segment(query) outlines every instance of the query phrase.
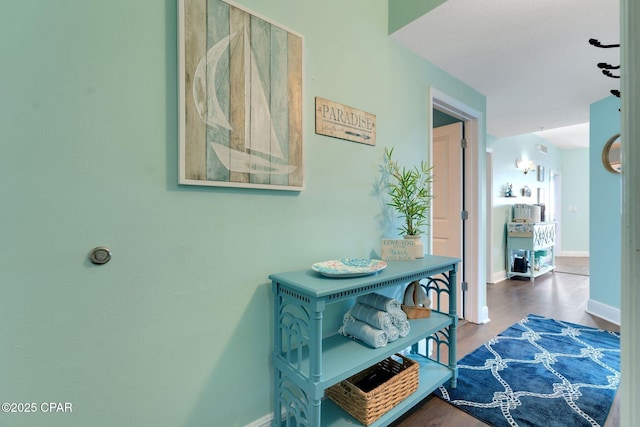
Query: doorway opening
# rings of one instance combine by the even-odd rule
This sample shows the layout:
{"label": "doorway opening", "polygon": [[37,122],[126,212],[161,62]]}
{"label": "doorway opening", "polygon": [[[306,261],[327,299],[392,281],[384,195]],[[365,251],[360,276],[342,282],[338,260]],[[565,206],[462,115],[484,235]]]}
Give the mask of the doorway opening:
{"label": "doorway opening", "polygon": [[552,169],[550,172],[550,185],[549,189],[548,212],[546,218],[547,221],[556,222],[556,234],[555,238],[556,244],[555,250],[557,254],[562,253],[561,240],[561,215],[562,211],[561,206],[561,173]]}
{"label": "doorway opening", "polygon": [[[464,242],[461,256],[464,264],[464,272],[467,289],[464,293],[464,311],[459,297],[458,312],[460,317],[474,323],[485,323],[489,321],[486,299],[485,246],[486,239],[485,220],[486,213],[485,198],[485,156],[482,114],[464,103],[442,92],[435,88],[431,87],[428,94],[428,107],[430,123],[428,147],[430,159],[434,159],[434,152],[433,111],[436,110],[454,118],[463,123],[466,146],[464,152],[465,176],[461,179],[460,188],[449,190],[461,196],[466,214],[460,212],[460,216],[466,216],[464,223]],[[433,239],[434,233],[432,220],[429,247],[434,248]],[[466,190],[463,198],[463,185]],[[459,227],[462,231],[462,220]],[[459,175],[462,176],[462,168]]]}

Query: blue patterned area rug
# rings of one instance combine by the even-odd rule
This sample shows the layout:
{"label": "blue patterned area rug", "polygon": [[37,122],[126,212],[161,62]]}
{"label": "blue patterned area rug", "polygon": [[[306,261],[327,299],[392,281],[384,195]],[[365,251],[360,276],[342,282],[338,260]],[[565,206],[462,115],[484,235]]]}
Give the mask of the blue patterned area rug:
{"label": "blue patterned area rug", "polygon": [[436,390],[436,395],[492,426],[538,426],[542,427],[597,426],[603,425],[607,417],[620,380],[620,335],[616,333],[533,315],[529,315],[460,360],[458,364],[459,372],[457,388],[452,389],[447,385]]}

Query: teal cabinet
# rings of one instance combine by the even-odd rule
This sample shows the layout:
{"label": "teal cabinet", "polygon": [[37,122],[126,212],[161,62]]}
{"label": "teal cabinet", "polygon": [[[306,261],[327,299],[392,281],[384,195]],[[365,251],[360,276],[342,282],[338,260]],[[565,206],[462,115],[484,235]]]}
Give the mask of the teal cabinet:
{"label": "teal cabinet", "polygon": [[541,275],[554,270],[555,266],[556,222],[524,223],[509,222],[507,225],[507,278],[518,276],[529,277],[531,281]]}
{"label": "teal cabinet", "polygon": [[[274,374],[274,426],[304,425],[313,427],[342,426],[358,424],[356,420],[324,396],[324,391],[331,386],[398,352],[403,352],[420,364],[419,389],[377,420],[372,426],[385,426],[413,407],[448,379],[455,388],[457,379],[456,356],[456,331],[458,319],[456,311],[456,276],[459,259],[455,258],[426,255],[423,259],[412,261],[389,261],[387,268],[374,275],[351,278],[327,278],[310,269],[270,275],[274,300],[274,345],[272,359]],[[360,342],[323,330],[323,323],[326,306],[343,301],[352,301],[358,296],[409,283],[419,279],[432,296],[433,310],[430,318],[410,320],[411,328],[409,335],[376,350]],[[440,352],[443,344],[449,351]],[[446,360],[439,360],[444,353]],[[427,345],[418,345],[423,340]]]}

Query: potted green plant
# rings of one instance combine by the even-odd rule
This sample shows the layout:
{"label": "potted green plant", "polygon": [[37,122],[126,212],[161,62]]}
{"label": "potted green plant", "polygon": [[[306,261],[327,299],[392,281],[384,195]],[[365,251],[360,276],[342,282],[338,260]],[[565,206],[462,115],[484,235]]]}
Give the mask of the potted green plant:
{"label": "potted green plant", "polygon": [[424,248],[421,237],[429,223],[429,216],[433,195],[432,191],[433,175],[433,166],[429,166],[425,161],[421,161],[420,165],[410,168],[400,167],[393,157],[393,148],[389,149],[385,148],[385,170],[388,175],[387,186],[388,194],[391,200],[387,205],[393,208],[403,222],[398,231],[407,239],[416,239],[416,257],[420,258],[424,257]]}

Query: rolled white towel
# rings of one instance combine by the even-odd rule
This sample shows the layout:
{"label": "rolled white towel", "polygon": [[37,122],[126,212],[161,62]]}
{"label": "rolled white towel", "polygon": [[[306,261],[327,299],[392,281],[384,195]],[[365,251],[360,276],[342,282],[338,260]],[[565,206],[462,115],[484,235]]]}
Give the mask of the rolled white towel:
{"label": "rolled white towel", "polygon": [[356,319],[367,323],[375,328],[385,330],[390,326],[392,326],[392,317],[388,312],[379,310],[375,308],[359,303],[356,303],[347,313]]}
{"label": "rolled white towel", "polygon": [[398,328],[399,332],[399,336],[403,338],[407,336],[409,334],[410,330],[410,322],[408,321],[406,321],[396,326]]}
{"label": "rolled white towel", "polygon": [[[388,342],[392,342],[396,340],[400,337],[400,329],[393,324],[392,317],[390,313],[383,311],[358,303],[356,303],[344,316],[343,323],[346,323],[350,321],[357,320],[364,322],[377,329],[383,330],[387,335]],[[398,314],[401,319],[404,314],[404,323],[406,323],[406,315],[401,309]],[[402,325],[402,320],[397,324]],[[406,328],[402,328],[404,333]]]}
{"label": "rolled white towel", "polygon": [[397,300],[380,294],[374,293],[358,296],[356,300],[359,303],[367,305],[376,308],[376,309],[389,312],[395,309],[401,310],[401,303]]}
{"label": "rolled white towel", "polygon": [[338,330],[342,335],[358,339],[374,348],[378,348],[386,346],[388,341],[387,334],[383,330],[377,329],[364,322],[354,319],[344,321],[343,326]]}
{"label": "rolled white towel", "polygon": [[400,330],[396,327],[394,325],[390,325],[389,327],[385,329],[386,335],[387,333],[387,338],[388,342],[392,342],[400,338]]}
{"label": "rolled white towel", "polygon": [[393,325],[398,328],[400,337],[405,337],[409,334],[410,330],[410,322],[408,321],[406,313],[400,309],[401,310],[397,310],[393,309],[389,314],[391,315]]}
{"label": "rolled white towel", "polygon": [[391,317],[392,320],[392,324],[397,327],[407,322],[407,316],[405,312],[401,309],[393,309],[392,311],[388,312]]}

